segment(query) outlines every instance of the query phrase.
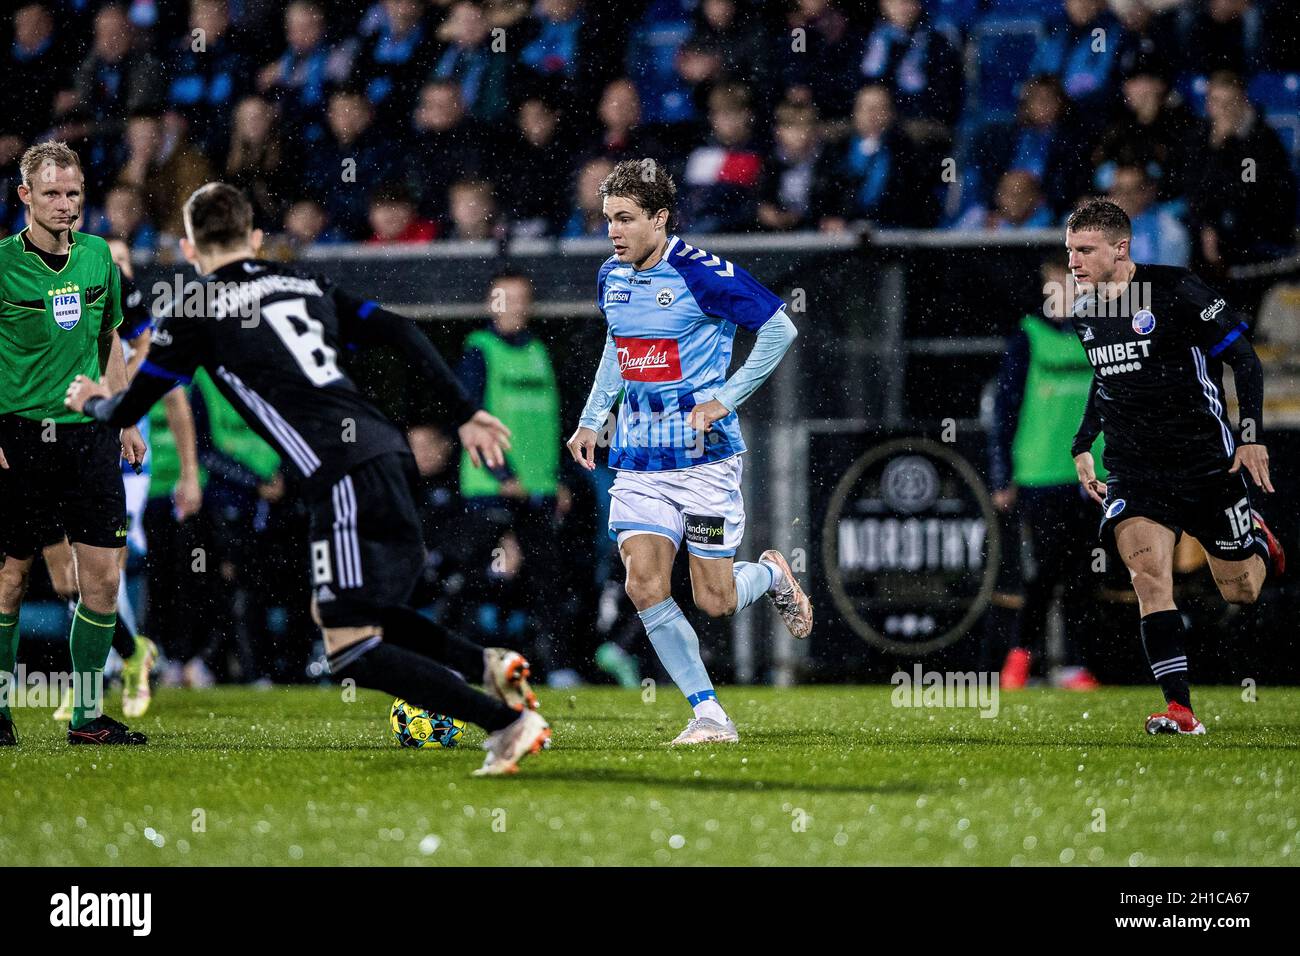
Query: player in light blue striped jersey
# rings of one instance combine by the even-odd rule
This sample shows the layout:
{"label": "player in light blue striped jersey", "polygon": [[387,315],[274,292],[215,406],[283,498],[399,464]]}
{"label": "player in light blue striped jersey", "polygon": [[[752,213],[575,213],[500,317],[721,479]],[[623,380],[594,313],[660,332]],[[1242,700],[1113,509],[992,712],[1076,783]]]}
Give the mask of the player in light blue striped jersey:
{"label": "player in light blue striped jersey", "polygon": [[[669,592],[673,560],[684,542],[688,551],[694,604],[711,617],[727,617],[768,594],[792,635],[804,639],[812,627],[812,609],[785,559],[777,550],[764,551],[757,562],[734,561],[746,524],[741,484],[744,443],[736,410],[771,374],[797,335],[780,299],[739,267],[671,234],[676,187],[667,171],[651,159],[621,161],[599,187],[614,253],[598,270],[597,303],[607,322],[606,343],[593,388],[568,447],[574,458],[589,471],[595,467],[595,450],[615,400],[624,396],[611,441],[609,465],[619,472],[611,489],[609,528],[626,568],[626,587],[664,668],[692,706],[695,714],[673,745],[738,741],[737,729],[721,705],[700,655],[698,637]],[[744,364],[728,377],[736,327],[757,333],[756,343]]]}

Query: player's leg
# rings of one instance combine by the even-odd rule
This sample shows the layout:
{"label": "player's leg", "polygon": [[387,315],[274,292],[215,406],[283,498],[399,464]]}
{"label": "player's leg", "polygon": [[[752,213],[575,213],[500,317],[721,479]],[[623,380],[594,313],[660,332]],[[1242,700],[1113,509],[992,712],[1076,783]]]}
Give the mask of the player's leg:
{"label": "player's leg", "polygon": [[22,601],[25,594],[33,558],[22,558],[9,555],[0,567],[0,685],[0,746],[17,744],[17,738],[13,727],[11,705],[11,695],[16,693],[16,663],[19,640],[18,620]]}
{"label": "player's leg", "polygon": [[1147,732],[1203,733],[1204,729],[1192,714],[1184,624],[1173,598],[1173,553],[1176,540],[1175,532],[1150,518],[1132,517],[1118,523],[1114,531],[1115,543],[1139,600],[1141,637],[1149,665],[1168,705],[1167,712],[1151,715],[1147,722]]}
{"label": "player's leg", "polygon": [[1247,605],[1255,603],[1270,572],[1281,573],[1285,560],[1281,547],[1257,511],[1253,509],[1248,483],[1242,475],[1227,474],[1194,488],[1190,496],[1187,529],[1204,548],[1215,583],[1224,599],[1230,603]]}
{"label": "player's leg", "polygon": [[403,698],[422,708],[478,724],[489,732],[484,773],[513,773],[520,758],[541,748],[550,735],[549,725],[535,711],[526,708],[522,715],[502,700],[472,688],[448,663],[469,669],[484,662],[483,652],[403,607],[424,563],[424,549],[404,456],[387,455],[361,465],[309,505],[311,515],[312,615],[322,630],[332,677]]}
{"label": "player's leg", "polygon": [[123,477],[128,517],[128,546],[121,551],[117,612],[117,624],[115,628],[113,647],[122,658],[122,708],[124,716],[131,718],[143,716],[148,710],[151,700],[150,676],[159,653],[153,641],[139,634],[136,614],[128,593],[126,569],[129,553],[133,549],[138,553],[146,553],[147,547],[143,524],[143,513],[147,502],[150,479],[148,474],[140,475],[130,474]]}
{"label": "player's leg", "polygon": [[[76,578],[71,547],[65,536],[61,536],[58,541],[43,548],[42,555],[53,590],[66,603],[68,612],[68,627],[71,628],[78,599],[76,584]],[[68,686],[64,689],[59,705],[52,715],[53,721],[65,723],[71,720],[73,710],[74,696],[72,687]]]}

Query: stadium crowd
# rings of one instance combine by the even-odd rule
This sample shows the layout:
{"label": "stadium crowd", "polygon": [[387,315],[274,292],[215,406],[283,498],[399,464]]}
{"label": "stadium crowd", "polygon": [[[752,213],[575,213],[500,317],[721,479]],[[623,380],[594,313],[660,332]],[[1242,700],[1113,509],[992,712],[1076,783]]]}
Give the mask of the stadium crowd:
{"label": "stadium crowd", "polygon": [[[621,158],[653,156],[668,164],[679,185],[679,230],[695,233],[812,230],[835,232],[873,227],[1003,230],[1058,226],[1082,196],[1109,195],[1132,216],[1136,260],[1191,266],[1207,277],[1294,253],[1300,156],[1300,22],[1292,0],[655,0],[635,4],[557,0],[267,0],[22,1],[0,26],[0,236],[23,228],[17,162],[27,145],[52,136],[76,148],[86,173],[85,231],[123,239],[134,253],[174,261],[184,199],[200,184],[217,178],[244,188],[276,257],[322,243],[416,243],[523,236],[604,237],[597,185]],[[299,548],[304,516],[263,446],[213,399],[199,421],[206,504],[183,528],[170,517],[169,474],[156,472],[145,522],[153,555],[146,620],[176,667],[172,677],[198,686],[216,679],[302,679],[311,642]],[[561,563],[538,559],[596,534],[574,497],[591,491],[565,482],[558,440],[539,443],[513,473],[486,479],[460,468],[452,439],[422,425],[408,433],[419,464],[426,526],[472,509],[484,534],[431,539],[423,605],[474,634],[513,631],[546,672],[591,678],[593,662],[625,684],[636,685],[637,665],[619,645],[615,611],[562,580]],[[526,328],[532,297],[526,279],[502,276],[512,308],[466,339],[459,372],[477,397],[502,402],[501,367],[529,365],[549,411],[534,423],[537,434],[558,438],[561,426],[546,347]],[[580,617],[604,622],[590,647],[566,648],[551,639]],[[217,571],[197,587],[180,559],[200,545],[213,551]],[[580,594],[555,608],[549,593]]]}

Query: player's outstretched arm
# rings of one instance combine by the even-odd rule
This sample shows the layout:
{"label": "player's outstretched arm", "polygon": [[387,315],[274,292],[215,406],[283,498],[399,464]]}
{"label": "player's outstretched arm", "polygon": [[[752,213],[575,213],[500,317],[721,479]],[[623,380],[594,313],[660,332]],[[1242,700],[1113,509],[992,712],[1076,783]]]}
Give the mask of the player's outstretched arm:
{"label": "player's outstretched arm", "polygon": [[746,360],[717,392],[713,400],[696,405],[688,415],[688,425],[697,430],[708,431],[712,424],[733,412],[764,383],[778,365],[797,336],[797,329],[783,310],[779,310],[759,328],[755,344]]}
{"label": "player's outstretched arm", "polygon": [[618,366],[617,348],[611,334],[607,332],[606,342],[591,391],[580,417],[579,426],[566,444],[573,459],[589,471],[595,468],[595,451],[600,431],[623,386],[622,377]]}
{"label": "player's outstretched arm", "polygon": [[1097,479],[1095,472],[1095,463],[1090,449],[1102,430],[1097,400],[1098,379],[1093,376],[1083,417],[1070,450],[1076,465],[1076,470],[1080,483],[1091,498],[1099,504],[1103,504],[1107,489],[1105,484]]}
{"label": "player's outstretched arm", "polygon": [[1240,439],[1235,452],[1230,472],[1235,474],[1244,467],[1258,487],[1269,493],[1274,491],[1271,481],[1268,452],[1261,440],[1264,388],[1264,377],[1262,365],[1252,345],[1242,336],[1235,339],[1222,355],[1223,362],[1232,368],[1240,409]]}

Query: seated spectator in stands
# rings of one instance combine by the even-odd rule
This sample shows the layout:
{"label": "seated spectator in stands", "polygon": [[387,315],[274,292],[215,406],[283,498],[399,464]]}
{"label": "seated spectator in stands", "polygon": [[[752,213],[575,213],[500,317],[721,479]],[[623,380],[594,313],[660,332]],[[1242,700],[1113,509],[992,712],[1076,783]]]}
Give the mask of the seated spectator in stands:
{"label": "seated spectator in stands", "polygon": [[1157,204],[1157,194],[1155,185],[1143,167],[1122,165],[1115,169],[1112,184],[1107,197],[1121,207],[1129,216],[1132,226],[1130,258],[1138,263],[1189,267],[1191,259],[1191,243],[1187,229],[1174,215]]}
{"label": "seated spectator in stands", "polygon": [[518,55],[522,69],[521,82],[527,84],[538,79],[555,79],[571,83],[577,77],[579,68],[582,15],[580,0],[539,0],[532,14],[520,23],[519,28],[526,38]]}
{"label": "seated spectator in stands", "polygon": [[855,103],[852,134],[845,142],[827,150],[822,157],[815,192],[821,198],[817,205],[820,229],[832,232],[845,231],[851,222],[864,222],[883,227],[928,227],[937,224],[939,210],[937,200],[925,179],[925,170],[918,168],[916,148],[897,124],[890,91],[883,84],[870,84],[859,90]]}
{"label": "seated spectator in stands", "polygon": [[822,152],[822,145],[815,110],[809,106],[800,106],[786,103],[776,107],[775,147],[763,175],[759,191],[758,221],[764,228],[778,230],[811,228],[815,226],[813,189],[816,181],[815,171]]}
{"label": "seated spectator in stands", "polygon": [[326,39],[326,24],[325,13],[318,0],[293,0],[285,10],[284,19],[285,50],[279,58],[263,67],[257,75],[257,89],[279,107],[283,123],[303,136],[306,142],[316,141],[323,133],[328,87],[331,80],[340,79],[342,71]]}
{"label": "seated spectator in stands", "polygon": [[302,190],[306,197],[317,199],[322,203],[331,222],[351,239],[359,241],[369,236],[368,211],[364,187],[357,184],[369,180],[383,183],[391,178],[398,154],[382,131],[375,129],[371,103],[357,86],[344,86],[331,93],[327,112],[328,128],[324,140],[306,152]]}
{"label": "seated spectator in stands", "polygon": [[293,247],[300,249],[319,243],[336,243],[346,241],[346,237],[335,227],[330,225],[324,207],[316,200],[307,199],[292,203],[285,215],[283,225],[283,232]]}
{"label": "seated spectator in stands", "polygon": [[518,136],[508,146],[505,165],[500,166],[502,193],[508,205],[504,211],[511,224],[511,232],[523,236],[559,235],[569,212],[566,198],[571,180],[572,150],[559,137],[560,114],[555,106],[538,96],[528,96],[519,106],[517,114]]}
{"label": "seated spectator in stands", "polygon": [[869,35],[860,67],[861,74],[866,80],[884,83],[893,93],[899,114],[902,118],[927,120],[949,127],[960,117],[963,97],[963,64],[960,55],[945,34],[935,29],[923,13],[921,0],[880,0],[881,21]]}
{"label": "seated spectator in stands", "polygon": [[599,155],[617,162],[623,159],[647,156],[662,156],[665,151],[663,145],[642,123],[640,95],[631,80],[621,77],[610,82],[605,88],[597,108],[597,117],[602,127],[600,140],[587,151],[589,155]]}
{"label": "seated spectator in stands", "polygon": [[1170,76],[1177,74],[1182,52],[1178,26],[1178,12],[1170,7],[1180,4],[1180,0],[1153,0],[1110,0],[1111,9],[1123,26],[1118,55],[1118,69],[1121,76],[1131,76],[1140,64],[1163,66]]}
{"label": "seated spectator in stands", "polygon": [[439,222],[447,221],[447,191],[452,182],[467,176],[477,176],[483,171],[491,139],[489,132],[465,113],[458,84],[445,80],[437,80],[426,84],[421,91],[413,122],[414,137],[403,161],[403,177],[422,215]]}
{"label": "seated spectator in stands", "polygon": [[1054,221],[1051,210],[1045,202],[1042,189],[1038,180],[1032,173],[1022,170],[1012,170],[1005,173],[1000,180],[995,195],[995,204],[993,208],[973,207],[955,224],[955,228],[991,231],[1002,231],[1022,229],[1050,228]]}
{"label": "seated spectator in stands", "polygon": [[242,100],[236,109],[230,144],[222,176],[224,181],[243,190],[253,206],[255,227],[270,232],[281,220],[291,187],[295,164],[289,161],[289,153],[274,128],[276,117],[274,109],[264,98],[249,95]]}
{"label": "seated spectator in stands", "polygon": [[1103,123],[1115,94],[1118,57],[1122,34],[1119,24],[1106,8],[1105,0],[1063,0],[1063,14],[1049,20],[1030,67],[1031,74],[1049,74],[1058,78],[1066,95],[1079,108],[1085,120],[1091,124]]}
{"label": "seated spectator in stands", "polygon": [[1043,185],[1049,206],[1058,217],[1073,208],[1076,199],[1086,191],[1089,172],[1081,158],[1082,138],[1059,82],[1053,76],[1037,76],[1022,86],[1015,122],[993,122],[978,131],[967,150],[969,158],[963,165],[963,202],[986,206],[992,205],[994,189],[1006,171],[1013,170],[1029,172]]}
{"label": "seated spectator in stands", "polygon": [[[680,48],[675,63],[676,71],[691,89],[696,108],[702,112],[706,111],[709,93],[718,82],[745,82],[758,98],[767,98],[770,90],[770,60],[768,40],[756,18],[741,15],[739,0],[702,0],[695,12],[695,22],[691,36]],[[762,103],[754,103],[765,117],[769,109]]]}
{"label": "seated spectator in stands", "polygon": [[415,204],[402,184],[385,184],[373,192],[369,208],[369,221],[373,232],[367,242],[371,244],[403,244],[432,242],[439,235],[436,223],[418,216]]}
{"label": "seated spectator in stands", "polygon": [[123,182],[109,188],[105,195],[103,210],[97,220],[88,225],[88,230],[98,235],[122,239],[133,252],[155,253],[158,243],[158,236],[156,227],[145,218],[142,193],[137,187]]}
{"label": "seated spectator in stands", "polygon": [[364,39],[352,62],[352,77],[364,90],[374,110],[375,122],[394,138],[401,136],[412,113],[421,87],[434,60],[437,44],[432,21],[426,18],[421,0],[383,0],[384,19],[380,27],[373,35]]}
{"label": "seated spectator in stands", "polygon": [[232,107],[247,86],[250,69],[230,24],[227,0],[191,0],[190,28],[173,48],[167,70],[170,85],[167,98],[169,107],[179,112],[188,122],[190,139],[210,161],[219,162],[228,141]]}
{"label": "seated spectator in stands", "polygon": [[492,28],[482,8],[468,0],[461,0],[452,5],[446,19],[438,29],[437,38],[446,45],[437,56],[429,79],[450,80],[459,85],[465,108],[474,119],[486,122],[500,119],[508,107],[511,57],[493,49]]}
{"label": "seated spectator in stands", "polygon": [[461,180],[451,186],[449,192],[449,205],[451,217],[451,230],[446,238],[458,240],[487,240],[497,238],[498,222],[497,208],[492,184],[482,180]]}
{"label": "seated spectator in stands", "polygon": [[127,115],[142,110],[158,110],[163,104],[167,88],[161,64],[147,49],[133,50],[133,28],[122,6],[112,3],[101,8],[95,16],[93,47],[76,73],[75,86],[78,110],[89,126],[84,134],[89,148],[81,156],[82,164],[95,172],[86,178],[93,184],[107,177],[117,158]]}
{"label": "seated spectator in stands", "polygon": [[19,166],[20,157],[26,146],[23,140],[11,135],[0,134],[0,238],[19,231],[26,226],[26,208],[17,195],[16,190],[21,180]]}
{"label": "seated spectator in stands", "polygon": [[679,196],[683,220],[688,230],[700,232],[734,232],[752,229],[757,219],[758,189],[763,169],[763,156],[753,142],[753,117],[748,90],[742,84],[725,84],[715,88],[709,98],[709,142],[692,151],[688,157]]}
{"label": "seated spectator in stands", "polygon": [[12,38],[1,59],[5,81],[0,84],[0,132],[30,142],[41,132],[49,127],[54,118],[72,107],[74,100],[67,45],[58,34],[47,3],[22,3],[12,15]]}
{"label": "seated spectator in stands", "polygon": [[1234,265],[1278,258],[1294,249],[1296,185],[1287,154],[1279,138],[1248,101],[1243,81],[1236,74],[1221,72],[1210,77],[1206,103],[1208,121],[1199,166],[1200,174],[1189,195],[1189,216],[1197,242],[1195,261],[1215,273]]}
{"label": "seated spectator in stands", "polygon": [[[787,29],[773,38],[769,54],[778,72],[779,93],[783,99],[815,107],[821,116],[833,119],[846,119],[853,110],[854,100],[852,85],[846,79],[859,73],[865,40],[852,26],[833,0],[799,0],[787,20]],[[798,53],[791,47],[794,43],[799,43]]]}
{"label": "seated spectator in stands", "polygon": [[615,161],[603,156],[596,156],[586,161],[580,168],[575,182],[572,212],[562,234],[563,238],[607,237],[607,222],[604,217],[602,199],[598,191],[600,183],[613,171]]}
{"label": "seated spectator in stands", "polygon": [[143,198],[145,217],[156,225],[166,237],[177,238],[185,234],[182,209],[192,192],[213,178],[212,168],[202,153],[185,138],[185,122],[178,117],[169,115],[166,121],[155,113],[141,112],[128,118],[125,139],[127,158],[117,175],[117,181],[136,187]]}
{"label": "seated spectator in stands", "polygon": [[1120,165],[1142,166],[1157,183],[1159,202],[1171,202],[1182,196],[1186,191],[1197,147],[1194,138],[1197,132],[1196,121],[1184,106],[1170,100],[1168,83],[1160,67],[1154,61],[1140,60],[1135,62],[1123,83],[1123,108],[1119,116],[1105,132],[1093,152],[1094,188],[1108,190],[1115,168]]}
{"label": "seated spectator in stands", "polygon": [[1229,71],[1241,75],[1257,72],[1264,66],[1264,38],[1262,14],[1253,0],[1207,0],[1193,9],[1190,4],[1182,11],[1184,28],[1183,42],[1184,66],[1189,71],[1203,76],[1220,71]]}

